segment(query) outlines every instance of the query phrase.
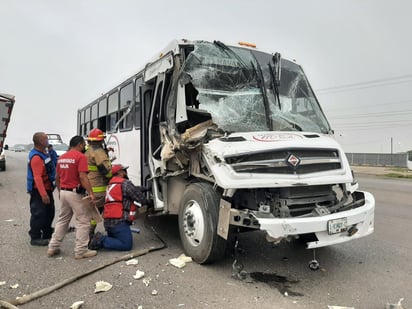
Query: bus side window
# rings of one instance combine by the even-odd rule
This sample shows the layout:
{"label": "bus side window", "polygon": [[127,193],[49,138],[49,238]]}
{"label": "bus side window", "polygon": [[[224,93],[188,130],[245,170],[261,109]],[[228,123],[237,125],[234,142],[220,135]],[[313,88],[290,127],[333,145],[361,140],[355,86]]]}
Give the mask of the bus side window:
{"label": "bus side window", "polygon": [[133,103],[134,91],[133,82],[131,82],[126,85],[120,89],[120,110],[119,119],[121,119],[124,115],[123,119],[119,125],[119,129],[122,130],[130,130],[133,126],[133,114],[132,110],[129,110],[129,108],[133,108]]}
{"label": "bus side window", "polygon": [[107,117],[106,119],[107,111],[107,101],[106,97],[104,97],[99,100],[98,109],[98,125],[97,123],[98,128],[102,130],[104,132],[106,131],[106,127]]}
{"label": "bus side window", "polygon": [[118,92],[117,90],[108,96],[108,106],[107,115],[108,113],[107,122],[107,132],[113,132],[117,130],[117,128],[115,128],[116,123],[118,119],[119,101]]}
{"label": "bus side window", "polygon": [[98,119],[97,121],[98,115],[98,104],[97,102],[93,104],[91,108],[91,125],[90,129],[97,128],[98,126]]}

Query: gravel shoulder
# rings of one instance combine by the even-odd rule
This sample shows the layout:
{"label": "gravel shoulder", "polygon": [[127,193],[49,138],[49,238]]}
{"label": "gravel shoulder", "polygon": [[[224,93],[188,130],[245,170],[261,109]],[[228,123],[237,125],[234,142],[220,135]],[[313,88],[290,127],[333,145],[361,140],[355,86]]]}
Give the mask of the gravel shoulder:
{"label": "gravel shoulder", "polygon": [[351,166],[351,167],[354,173],[357,174],[371,175],[380,176],[386,176],[396,178],[411,178],[412,180],[412,171],[407,169],[408,168],[402,168],[390,166],[370,166],[364,165],[360,166],[356,165]]}

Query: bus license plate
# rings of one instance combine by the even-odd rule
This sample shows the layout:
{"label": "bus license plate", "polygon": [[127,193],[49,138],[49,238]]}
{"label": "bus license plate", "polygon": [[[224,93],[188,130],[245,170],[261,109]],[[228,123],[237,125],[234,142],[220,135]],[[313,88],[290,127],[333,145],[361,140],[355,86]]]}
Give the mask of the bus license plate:
{"label": "bus license plate", "polygon": [[338,218],[340,219],[329,220],[328,223],[328,233],[329,235],[343,232],[347,230],[347,218]]}

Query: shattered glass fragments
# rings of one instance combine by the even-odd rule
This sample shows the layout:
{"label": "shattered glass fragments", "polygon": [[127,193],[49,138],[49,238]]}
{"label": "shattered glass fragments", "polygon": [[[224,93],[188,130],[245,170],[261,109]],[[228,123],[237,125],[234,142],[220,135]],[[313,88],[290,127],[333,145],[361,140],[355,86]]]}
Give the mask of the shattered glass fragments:
{"label": "shattered glass fragments", "polygon": [[195,45],[194,51],[190,53],[185,63],[181,77],[180,82],[186,85],[192,84],[196,91],[196,101],[187,103],[188,106],[210,113],[212,120],[221,129],[227,132],[245,132],[278,130],[283,131],[306,131],[322,133],[328,133],[330,129],[329,125],[319,106],[317,101],[303,72],[299,66],[287,60],[282,60],[278,101],[272,76],[273,62],[271,55],[256,51],[205,42],[201,42]]}

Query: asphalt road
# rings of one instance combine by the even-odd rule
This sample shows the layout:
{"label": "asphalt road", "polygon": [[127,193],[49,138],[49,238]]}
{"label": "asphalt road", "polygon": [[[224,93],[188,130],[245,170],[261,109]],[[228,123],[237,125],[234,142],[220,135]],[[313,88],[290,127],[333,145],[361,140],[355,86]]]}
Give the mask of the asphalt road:
{"label": "asphalt road", "polygon": [[[216,264],[204,266],[189,262],[184,268],[178,269],[167,263],[170,259],[182,254],[176,217],[158,217],[147,219],[143,214],[136,225],[141,229],[141,234],[135,234],[135,250],[163,246],[161,242],[152,231],[152,227],[167,244],[166,248],[138,257],[138,265],[126,266],[125,262],[118,262],[71,283],[47,295],[20,306],[22,308],[68,308],[76,301],[84,301],[82,308],[136,308],[140,305],[144,308],[306,308],[312,309],[327,308],[327,305],[336,305],[365,309],[383,309],[386,302],[394,303],[404,297],[404,308],[412,308],[412,245],[409,234],[412,217],[412,181],[381,178],[369,175],[356,174],[362,189],[372,192],[376,197],[375,231],[371,236],[341,245],[317,249],[316,253],[321,269],[315,272],[308,269],[308,263],[314,254],[299,242],[285,243],[275,247],[267,243],[262,233],[247,233],[239,236],[240,253],[237,260],[244,265],[243,270],[255,278],[252,282],[235,279],[232,275],[233,255],[229,252],[224,260]],[[7,172],[0,172],[0,278],[0,299],[9,300],[41,290],[125,255],[125,253],[102,251],[95,257],[89,260],[74,260],[73,255],[74,233],[68,233],[64,241],[61,257],[48,259],[45,247],[34,247],[29,244],[28,228],[29,222],[28,196],[25,192],[25,181],[27,153],[8,152]],[[112,289],[106,292],[94,293],[95,281],[103,280],[112,284]],[[137,270],[144,270],[146,279],[150,279],[148,286],[133,277]],[[10,288],[17,283],[17,288]]]}

